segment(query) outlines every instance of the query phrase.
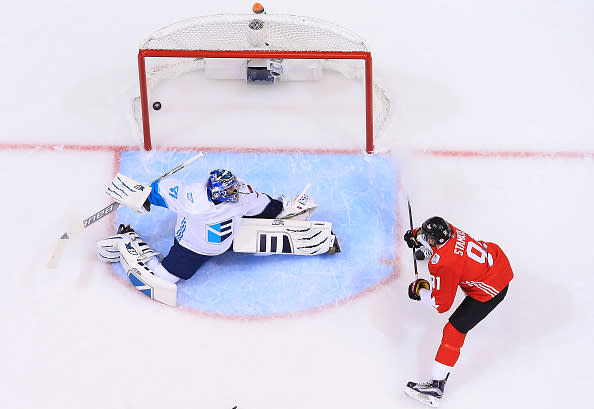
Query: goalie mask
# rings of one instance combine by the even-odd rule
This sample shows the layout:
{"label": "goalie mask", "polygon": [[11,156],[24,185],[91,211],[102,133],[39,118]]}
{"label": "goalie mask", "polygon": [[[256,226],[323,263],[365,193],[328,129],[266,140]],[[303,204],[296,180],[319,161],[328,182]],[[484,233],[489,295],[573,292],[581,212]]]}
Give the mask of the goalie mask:
{"label": "goalie mask", "polygon": [[435,216],[428,219],[422,224],[421,231],[425,236],[428,243],[432,246],[436,246],[444,244],[452,235],[452,232],[449,223],[440,217]]}
{"label": "goalie mask", "polygon": [[210,172],[206,185],[209,199],[214,202],[227,202],[236,203],[238,200],[238,193],[239,183],[236,177],[229,171],[222,169],[216,169]]}

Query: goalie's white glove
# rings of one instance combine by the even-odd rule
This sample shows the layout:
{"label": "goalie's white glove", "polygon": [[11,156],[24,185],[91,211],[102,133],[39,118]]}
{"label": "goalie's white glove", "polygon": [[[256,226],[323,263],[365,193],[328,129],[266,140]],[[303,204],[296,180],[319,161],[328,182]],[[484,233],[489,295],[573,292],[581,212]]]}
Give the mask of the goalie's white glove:
{"label": "goalie's white glove", "polygon": [[306,194],[307,186],[304,191],[291,200],[281,195],[275,198],[283,202],[283,209],[276,218],[280,219],[303,220],[308,220],[313,214],[317,208],[318,205],[313,198]]}
{"label": "goalie's white glove", "polygon": [[118,173],[115,177],[110,185],[106,189],[106,193],[110,196],[117,202],[139,213],[146,213],[151,208],[148,206],[144,206],[147,199],[151,192],[151,187],[143,185],[122,174]]}

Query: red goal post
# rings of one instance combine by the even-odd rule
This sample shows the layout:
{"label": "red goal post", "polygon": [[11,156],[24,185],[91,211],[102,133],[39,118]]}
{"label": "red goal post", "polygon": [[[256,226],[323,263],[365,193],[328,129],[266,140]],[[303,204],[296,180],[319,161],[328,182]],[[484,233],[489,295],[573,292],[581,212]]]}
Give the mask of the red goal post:
{"label": "red goal post", "polygon": [[[336,25],[307,17],[264,14],[260,15],[247,14],[243,15],[218,15],[194,18],[170,25],[150,35],[139,48],[138,63],[140,87],[140,105],[144,146],[147,151],[152,149],[149,115],[149,84],[155,75],[162,75],[163,69],[156,70],[156,73],[147,72],[146,59],[153,57],[162,58],[166,61],[174,59],[275,59],[332,60],[361,60],[365,63],[362,78],[365,89],[365,115],[366,151],[371,154],[374,150],[374,87],[372,72],[372,57],[365,44],[358,36]],[[383,121],[389,112],[389,107],[383,107],[386,111]]]}

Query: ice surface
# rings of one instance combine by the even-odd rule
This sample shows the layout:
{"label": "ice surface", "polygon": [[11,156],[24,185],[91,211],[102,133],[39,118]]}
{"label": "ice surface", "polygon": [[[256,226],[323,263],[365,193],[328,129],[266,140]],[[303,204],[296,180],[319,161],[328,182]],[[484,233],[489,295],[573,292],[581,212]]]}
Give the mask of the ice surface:
{"label": "ice surface", "polygon": [[[137,91],[136,47],[147,34],[167,24],[192,16],[249,10],[250,4],[233,0],[223,4],[180,0],[166,2],[106,1],[99,6],[65,1],[4,4],[0,42],[3,48],[0,150],[3,199],[3,254],[0,359],[0,408],[175,408],[304,409],[416,408],[420,406],[401,392],[407,381],[427,377],[448,314],[439,315],[406,298],[406,287],[413,278],[408,249],[399,244],[381,249],[394,261],[371,271],[374,275],[393,270],[391,277],[344,301],[311,311],[293,305],[292,314],[251,317],[233,315],[234,303],[225,310],[192,309],[171,309],[150,301],[94,256],[95,241],[113,232],[116,218],[95,224],[68,244],[59,270],[44,268],[56,239],[71,225],[109,203],[103,190],[118,169],[129,163],[119,147],[138,144],[129,127],[129,101]],[[594,324],[589,290],[594,284],[589,258],[591,251],[594,137],[594,55],[592,49],[594,7],[590,1],[555,2],[551,1],[448,2],[370,1],[362,5],[348,2],[279,2],[264,4],[268,11],[309,15],[343,25],[366,38],[373,53],[374,75],[381,79],[393,102],[393,117],[377,142],[393,152],[385,165],[396,169],[389,182],[397,184],[399,195],[385,202],[399,204],[381,214],[405,214],[405,197],[412,199],[415,222],[438,213],[477,238],[498,242],[508,254],[516,275],[505,301],[467,337],[460,360],[447,385],[442,408],[559,408],[583,406],[583,394],[570,394],[557,386],[569,382],[575,390],[588,391],[593,381],[590,350]],[[287,148],[299,148],[314,155],[328,143],[332,149],[359,150],[362,143],[349,115],[355,110],[346,100],[338,111],[306,118],[302,109],[282,109],[270,128],[233,120],[220,104],[212,116],[220,125],[194,121],[184,126],[206,130],[183,137],[162,133],[161,146],[199,147],[228,166],[247,160],[238,171],[262,190],[297,193],[303,186],[290,173],[281,185],[259,173],[261,150],[291,153]],[[318,213],[347,228],[337,201],[328,200]],[[147,155],[146,181],[170,166],[152,167],[162,151]],[[340,191],[323,192],[317,177],[311,179],[313,197],[334,198]],[[381,232],[405,229],[396,219]],[[207,305],[221,307],[223,297],[220,293]],[[272,293],[269,298],[259,311],[272,311]],[[357,200],[346,201],[344,208],[357,208]],[[353,243],[342,241],[347,258]],[[247,168],[249,153],[259,162]],[[216,276],[223,292],[223,277],[230,269]],[[221,152],[220,147],[234,148],[233,154]],[[357,94],[356,88],[339,95]],[[322,87],[319,98],[331,90]]]}

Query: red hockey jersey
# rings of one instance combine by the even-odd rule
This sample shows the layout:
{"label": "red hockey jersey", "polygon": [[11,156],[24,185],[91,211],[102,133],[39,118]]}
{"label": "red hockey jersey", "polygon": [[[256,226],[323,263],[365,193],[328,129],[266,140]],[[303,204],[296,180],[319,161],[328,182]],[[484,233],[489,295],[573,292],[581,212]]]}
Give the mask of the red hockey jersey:
{"label": "red hockey jersey", "polygon": [[434,300],[436,308],[440,313],[448,311],[451,307],[455,297],[458,285],[470,297],[480,301],[488,301],[499,293],[513,279],[513,273],[509,262],[505,254],[497,244],[488,242],[477,241],[469,235],[449,224],[454,234],[443,246],[437,249],[433,248],[434,252],[428,263],[428,268],[433,282],[431,295]]}

